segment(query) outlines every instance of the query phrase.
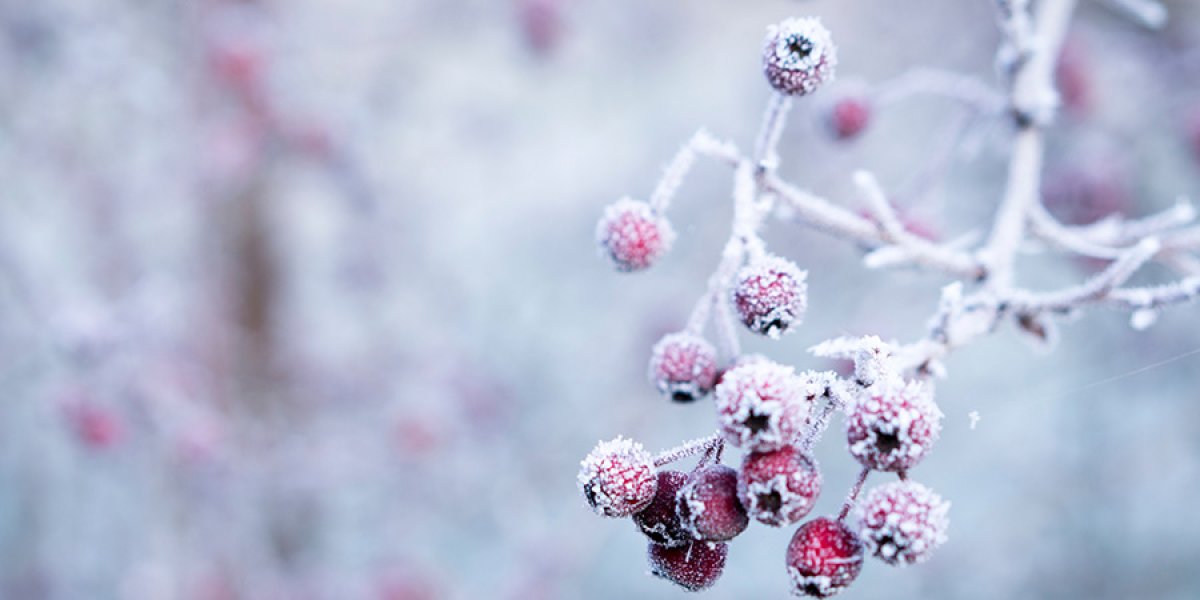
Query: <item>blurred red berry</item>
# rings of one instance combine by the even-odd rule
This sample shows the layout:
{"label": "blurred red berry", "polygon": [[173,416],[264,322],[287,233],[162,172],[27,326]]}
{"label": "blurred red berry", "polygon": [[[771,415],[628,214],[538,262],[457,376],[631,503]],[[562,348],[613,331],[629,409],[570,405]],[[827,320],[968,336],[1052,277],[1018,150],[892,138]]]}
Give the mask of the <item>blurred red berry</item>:
{"label": "blurred red berry", "polygon": [[864,560],[864,548],[856,534],[842,522],[822,517],[803,524],[794,534],[787,549],[786,560],[794,594],[822,598],[833,596],[850,585],[859,574]]}
{"label": "blurred red berry", "polygon": [[1092,103],[1092,81],[1088,59],[1089,54],[1082,39],[1076,36],[1070,36],[1063,45],[1055,71],[1055,79],[1062,106],[1071,113],[1080,114],[1088,112]]}
{"label": "blurred red berry", "polygon": [[676,235],[669,223],[661,217],[646,203],[627,198],[623,198],[605,209],[604,214],[597,225],[596,236],[602,251],[612,262],[618,271],[629,272],[648,268],[661,256],[668,251]]}
{"label": "blurred red berry", "polygon": [[889,564],[895,565],[920,563],[928,559],[932,552],[946,541],[949,503],[921,484],[911,481],[898,481],[879,486],[869,491],[863,499],[857,510],[860,537],[869,553]]}
{"label": "blurred red berry", "polygon": [[723,543],[696,541],[680,547],[670,548],[652,543],[648,545],[648,559],[652,574],[670,581],[689,591],[699,591],[711,587],[722,574],[728,553],[727,544]]}
{"label": "blurred red berry", "polygon": [[716,365],[717,357],[715,348],[703,338],[689,333],[673,333],[665,336],[653,347],[649,370],[650,377],[660,392],[677,402],[691,402],[709,393],[713,388],[716,376]]}
{"label": "blurred red berry", "polygon": [[871,117],[871,109],[867,99],[859,97],[844,97],[835,102],[829,114],[828,121],[831,131],[837,140],[849,140],[858,136],[869,124]]}
{"label": "blurred red berry", "polygon": [[539,54],[546,54],[554,50],[562,37],[563,29],[563,21],[561,0],[516,0],[518,21],[525,39],[532,50]]}
{"label": "blurred red berry", "polygon": [[797,522],[811,511],[822,486],[822,476],[814,460],[793,446],[786,446],[775,451],[750,453],[745,457],[739,477],[738,486],[739,497],[749,516],[767,525],[780,526]]}

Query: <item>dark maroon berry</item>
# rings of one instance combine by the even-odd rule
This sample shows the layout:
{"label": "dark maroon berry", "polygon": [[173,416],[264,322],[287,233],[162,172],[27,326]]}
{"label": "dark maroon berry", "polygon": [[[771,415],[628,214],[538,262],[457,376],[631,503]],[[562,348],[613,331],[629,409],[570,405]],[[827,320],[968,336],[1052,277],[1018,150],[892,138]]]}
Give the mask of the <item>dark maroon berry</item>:
{"label": "dark maroon berry", "polygon": [[648,556],[651,573],[657,576],[668,580],[690,591],[698,591],[711,587],[721,575],[725,564],[728,551],[727,543],[696,541],[683,546],[671,548],[651,543],[648,549]]}
{"label": "dark maroon berry", "polygon": [[738,474],[736,470],[723,465],[712,465],[693,472],[685,485],[677,494],[677,512],[684,528],[694,539],[710,541],[728,541],[740,534],[748,526],[749,518],[737,495]]}
{"label": "dark maroon berry", "polygon": [[676,509],[676,494],[687,483],[688,475],[679,471],[659,471],[657,479],[657,491],[652,501],[646,508],[634,515],[633,520],[641,531],[653,543],[670,547],[682,546],[690,542],[692,538],[684,528]]}

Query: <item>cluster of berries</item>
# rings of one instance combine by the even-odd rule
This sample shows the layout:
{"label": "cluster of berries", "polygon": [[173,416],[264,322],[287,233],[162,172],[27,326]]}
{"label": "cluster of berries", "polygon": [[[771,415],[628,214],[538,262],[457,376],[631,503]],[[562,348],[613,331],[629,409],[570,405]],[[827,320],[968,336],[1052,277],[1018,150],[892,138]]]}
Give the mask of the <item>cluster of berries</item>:
{"label": "cluster of berries", "polygon": [[[631,519],[647,539],[651,573],[695,592],[713,586],[725,568],[729,542],[744,531],[752,519],[772,527],[799,525],[785,553],[794,594],[827,598],[845,588],[857,577],[867,553],[893,566],[921,562],[946,539],[948,502],[906,475],[927,453],[939,435],[941,415],[926,384],[901,379],[891,367],[886,347],[877,343],[851,353],[857,365],[854,376],[843,378],[831,372],[797,371],[758,355],[729,356],[723,364],[715,348],[692,323],[687,330],[666,335],[652,348],[649,378],[664,396],[675,402],[690,403],[712,394],[718,434],[653,457],[637,442],[621,437],[598,444],[582,462],[577,483],[588,505],[600,516]],[[716,295],[752,333],[776,339],[800,325],[807,309],[807,274],[791,261],[763,252],[749,252]],[[831,76],[836,60],[829,34],[816,19],[790,19],[770,29],[763,57],[766,78],[780,94],[805,95]],[[602,250],[620,272],[648,268],[668,250],[675,235],[670,223],[651,204],[624,198],[607,209],[596,230]],[[824,481],[810,450],[835,410],[844,411],[849,452],[863,465],[862,475],[839,514],[800,522],[813,511]],[[901,480],[879,486],[857,499],[869,471],[897,472]],[[745,452],[739,470],[720,464],[725,443]],[[668,463],[697,453],[702,456],[691,472],[662,469]],[[855,519],[846,523],[856,503]]]}

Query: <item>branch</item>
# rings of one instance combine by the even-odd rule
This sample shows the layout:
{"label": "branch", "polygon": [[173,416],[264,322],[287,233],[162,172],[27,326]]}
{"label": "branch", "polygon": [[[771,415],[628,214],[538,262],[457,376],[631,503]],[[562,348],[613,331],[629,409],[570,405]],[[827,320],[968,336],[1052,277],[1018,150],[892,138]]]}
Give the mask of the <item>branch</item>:
{"label": "branch", "polygon": [[1157,254],[1161,248],[1161,244],[1156,238],[1147,238],[1128,250],[1104,271],[1079,286],[1051,293],[1037,294],[1021,291],[1014,292],[1008,303],[1011,308],[1021,313],[1047,311],[1064,312],[1081,304],[1103,299],[1113,290],[1125,282],[1142,266]]}

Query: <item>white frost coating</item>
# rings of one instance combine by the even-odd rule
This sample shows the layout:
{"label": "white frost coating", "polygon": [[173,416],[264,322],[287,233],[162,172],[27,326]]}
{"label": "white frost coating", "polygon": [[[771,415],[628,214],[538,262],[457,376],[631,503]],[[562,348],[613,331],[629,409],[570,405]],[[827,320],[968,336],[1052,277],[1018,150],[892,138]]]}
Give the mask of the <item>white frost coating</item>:
{"label": "white frost coating", "polygon": [[791,18],[769,27],[763,57],[765,74],[775,89],[786,94],[801,95],[812,93],[823,83],[833,79],[837,62],[836,50],[829,32],[817,18]]}
{"label": "white frost coating", "polygon": [[943,415],[933,400],[931,391],[923,382],[912,382],[864,391],[849,409],[846,425],[850,453],[866,467],[889,471],[902,471],[913,467],[924,457],[939,437]]}
{"label": "white frost coating", "polygon": [[694,400],[706,394],[711,390],[716,376],[717,358],[716,349],[702,337],[686,332],[670,333],[660,339],[652,349],[648,372],[649,379],[661,393],[676,401],[686,402]]}
{"label": "white frost coating", "polygon": [[609,259],[619,271],[633,271],[646,268],[670,249],[676,236],[673,227],[646,203],[628,197],[624,197],[607,207],[597,224],[595,234],[601,255]]}
{"label": "white frost coating", "polygon": [[1159,314],[1157,310],[1151,309],[1144,309],[1133,312],[1130,319],[1130,324],[1132,328],[1138,331],[1142,331],[1147,329],[1152,326],[1157,322]]}
{"label": "white frost coating", "polygon": [[640,443],[619,436],[612,440],[600,443],[583,459],[577,478],[579,489],[595,512],[604,516],[615,517],[628,516],[645,508],[653,499],[657,485],[656,470],[652,459]]}
{"label": "white frost coating", "polygon": [[776,339],[783,334],[791,331],[802,322],[807,308],[807,272],[799,269],[792,261],[773,255],[764,255],[743,267],[737,272],[731,292],[732,304],[742,322],[754,332]]}
{"label": "white frost coating", "polygon": [[898,565],[916,564],[927,560],[933,551],[947,540],[948,516],[950,504],[925,486],[912,481],[898,481],[879,486],[869,491],[856,512],[860,538],[868,551],[889,564]]}
{"label": "white frost coating", "polygon": [[811,403],[806,400],[807,389],[804,381],[796,375],[792,367],[768,361],[755,361],[737,366],[727,372],[715,392],[718,423],[723,437],[735,446],[758,452],[778,449],[791,442],[811,409]]}

